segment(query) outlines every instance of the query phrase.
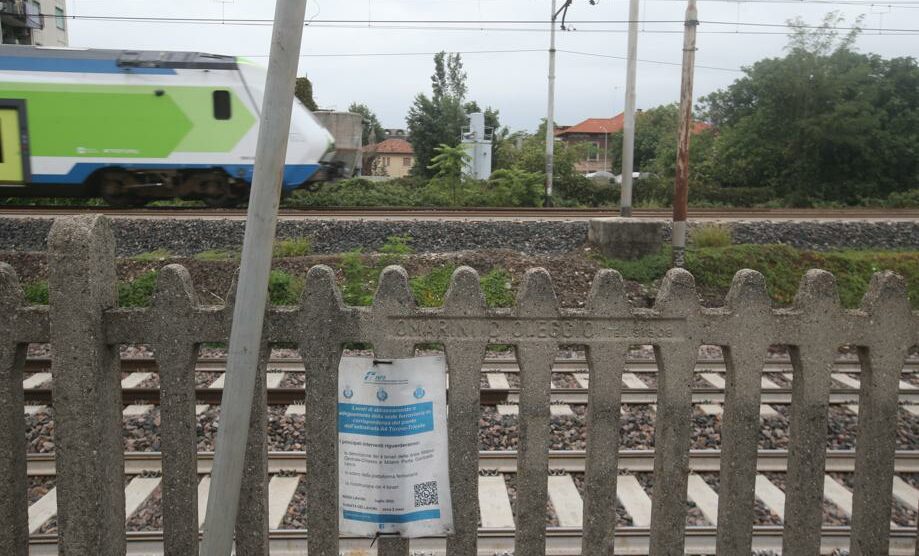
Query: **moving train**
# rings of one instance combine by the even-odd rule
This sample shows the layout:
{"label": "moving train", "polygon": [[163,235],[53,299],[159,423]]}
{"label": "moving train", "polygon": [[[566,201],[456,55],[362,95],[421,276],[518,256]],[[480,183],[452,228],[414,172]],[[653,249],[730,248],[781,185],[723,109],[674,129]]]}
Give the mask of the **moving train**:
{"label": "moving train", "polygon": [[[232,206],[247,198],[253,174],[261,106],[267,73],[265,69],[241,58],[192,52],[141,51],[0,46],[0,197],[27,196],[99,196],[116,206],[138,206],[155,199],[181,198],[202,200],[210,206]],[[334,138],[300,102],[295,99],[283,177],[284,193],[309,185],[311,180],[329,173],[319,169],[334,157]]]}

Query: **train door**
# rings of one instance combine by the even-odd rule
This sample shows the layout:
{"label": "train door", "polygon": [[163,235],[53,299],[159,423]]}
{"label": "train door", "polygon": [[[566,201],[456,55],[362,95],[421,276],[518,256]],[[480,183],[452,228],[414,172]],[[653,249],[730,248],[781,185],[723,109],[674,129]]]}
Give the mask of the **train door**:
{"label": "train door", "polygon": [[24,184],[28,177],[29,172],[27,139],[24,114],[24,103],[20,101],[0,101],[0,184]]}

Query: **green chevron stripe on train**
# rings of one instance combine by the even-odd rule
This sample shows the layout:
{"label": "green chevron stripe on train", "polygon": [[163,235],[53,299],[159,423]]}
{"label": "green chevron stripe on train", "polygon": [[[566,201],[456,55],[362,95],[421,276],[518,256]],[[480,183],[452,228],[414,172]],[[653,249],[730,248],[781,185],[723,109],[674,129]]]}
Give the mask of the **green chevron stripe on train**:
{"label": "green chevron stripe on train", "polygon": [[[246,198],[253,174],[259,115],[266,77],[264,68],[232,57],[184,52],[47,49],[23,46],[1,46],[0,59],[0,196],[99,195],[115,205],[139,205],[153,199],[171,198],[200,199],[214,206],[231,206]],[[305,186],[317,171],[323,158],[333,148],[331,134],[295,99],[283,180],[285,192]],[[19,131],[18,136],[6,132],[13,127]]]}

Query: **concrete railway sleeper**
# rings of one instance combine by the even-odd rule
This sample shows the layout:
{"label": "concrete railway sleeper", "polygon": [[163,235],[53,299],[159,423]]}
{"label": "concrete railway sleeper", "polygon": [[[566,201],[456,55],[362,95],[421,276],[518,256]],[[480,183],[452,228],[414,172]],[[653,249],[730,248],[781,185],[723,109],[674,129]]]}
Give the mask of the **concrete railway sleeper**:
{"label": "concrete railway sleeper", "polygon": [[[478,484],[479,512],[478,521],[479,533],[512,532],[521,516],[517,512],[516,468],[506,471],[481,469]],[[268,525],[273,535],[303,533],[306,516],[305,499],[306,475],[294,469],[275,471],[269,468],[268,487]],[[543,519],[548,534],[563,529],[573,533],[582,533],[584,510],[584,476],[583,469],[574,471],[553,469],[548,477],[548,499]],[[146,470],[141,473],[129,473],[125,480],[125,518],[128,535],[161,530],[163,515],[161,474]],[[641,531],[649,526],[653,509],[653,475],[647,471],[618,475],[615,499],[616,521],[608,526],[618,536]],[[687,488],[686,533],[697,532],[702,528],[717,526],[720,483],[718,474],[691,469]],[[782,526],[785,515],[785,475],[776,471],[756,474],[754,535],[764,528]],[[30,544],[40,545],[56,532],[56,489],[53,477],[35,477],[31,480],[29,518]],[[837,533],[849,532],[852,514],[852,473],[831,472],[823,477],[825,487],[821,528],[827,530],[835,527]],[[891,487],[893,494],[891,532],[904,541],[902,550],[906,550],[908,535],[915,533],[918,495],[916,475],[902,477],[895,475]],[[205,507],[210,478],[205,471],[198,478],[197,501],[199,508]],[[841,535],[823,549],[847,548],[848,539]],[[709,554],[714,552],[714,545],[698,547],[689,553]],[[198,510],[198,526],[203,525],[203,514]],[[627,553],[647,554],[645,549]]]}
{"label": "concrete railway sleeper", "polygon": [[[514,309],[488,309],[474,270],[460,267],[454,275],[442,309],[415,308],[406,271],[392,266],[383,273],[371,308],[344,307],[331,269],[317,266],[308,273],[301,305],[267,310],[265,346],[297,344],[305,363],[303,451],[309,473],[299,479],[306,507],[325,509],[301,514],[309,554],[333,556],[354,543],[339,539],[337,501],[337,371],[342,344],[373,344],[378,357],[410,357],[418,345],[443,344],[450,369],[449,439],[455,534],[445,539],[425,539],[410,543],[384,538],[376,546],[380,556],[407,556],[410,550],[444,550],[451,556],[489,552],[499,540],[519,555],[617,552],[750,554],[755,547],[810,554],[828,550],[834,542],[863,554],[915,553],[916,527],[895,527],[895,476],[909,485],[910,477],[895,473],[901,372],[909,351],[919,343],[919,316],[910,309],[904,280],[888,271],[875,275],[860,310],[842,309],[832,274],[817,270],[806,273],[791,309],[773,310],[760,273],[738,272],[722,309],[701,308],[692,275],[679,269],[668,272],[652,309],[630,308],[620,275],[610,270],[598,274],[583,309],[560,309],[548,272],[536,268],[525,274]],[[58,217],[48,239],[50,307],[26,306],[15,274],[4,264],[0,268],[0,440],[10,456],[0,459],[0,500],[0,553],[22,555],[42,544],[30,536],[27,462],[24,429],[23,369],[28,344],[50,343],[53,348],[55,507],[60,528],[48,547],[66,553],[119,554],[129,549],[126,518],[150,500],[159,478],[163,520],[162,551],[195,554],[198,542],[195,367],[200,344],[226,342],[232,308],[200,305],[187,270],[174,264],[161,269],[151,308],[121,309],[115,306],[114,238],[105,217]],[[502,475],[515,523],[492,536],[478,527],[490,505],[482,504],[481,487],[500,486],[494,475],[479,477],[480,380],[487,345],[515,345],[521,364],[517,474]],[[162,477],[134,475],[125,489],[118,345],[148,344],[157,353],[162,382],[159,430],[164,457]],[[551,428],[551,403],[552,364],[560,344],[586,346],[590,366],[584,474],[550,473]],[[626,357],[632,345],[653,345],[660,371],[656,386],[653,473],[619,474],[619,429]],[[290,476],[268,474],[266,378],[260,378],[247,450],[247,474],[241,503],[252,509],[237,521],[237,551],[258,554],[280,541],[267,522],[285,512],[270,505],[270,491],[291,492]],[[690,472],[694,371],[700,345],[722,346],[727,359],[722,416],[720,473]],[[772,345],[789,345],[793,368],[786,474],[757,471],[765,354]],[[856,346],[862,370],[858,392],[858,439],[853,473],[829,472],[826,443],[836,350],[845,345]],[[763,506],[780,492],[784,494],[781,525],[756,527]],[[630,537],[627,526],[617,536],[612,525],[619,520],[618,499],[631,519],[649,524]],[[547,506],[560,522],[575,523],[579,493],[583,526],[547,530]],[[848,513],[841,528],[824,523],[829,506],[836,517]],[[700,516],[712,526],[686,528],[687,519]],[[257,372],[267,373],[267,350]],[[563,330],[563,338],[544,331]]]}

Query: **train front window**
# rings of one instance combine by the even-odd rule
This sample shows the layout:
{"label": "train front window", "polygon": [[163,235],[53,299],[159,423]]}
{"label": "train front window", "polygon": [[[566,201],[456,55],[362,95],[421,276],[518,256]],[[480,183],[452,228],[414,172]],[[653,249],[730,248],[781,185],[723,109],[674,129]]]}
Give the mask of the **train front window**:
{"label": "train front window", "polygon": [[226,90],[217,90],[213,92],[213,110],[214,118],[218,120],[229,120],[231,117],[231,110],[230,93]]}

